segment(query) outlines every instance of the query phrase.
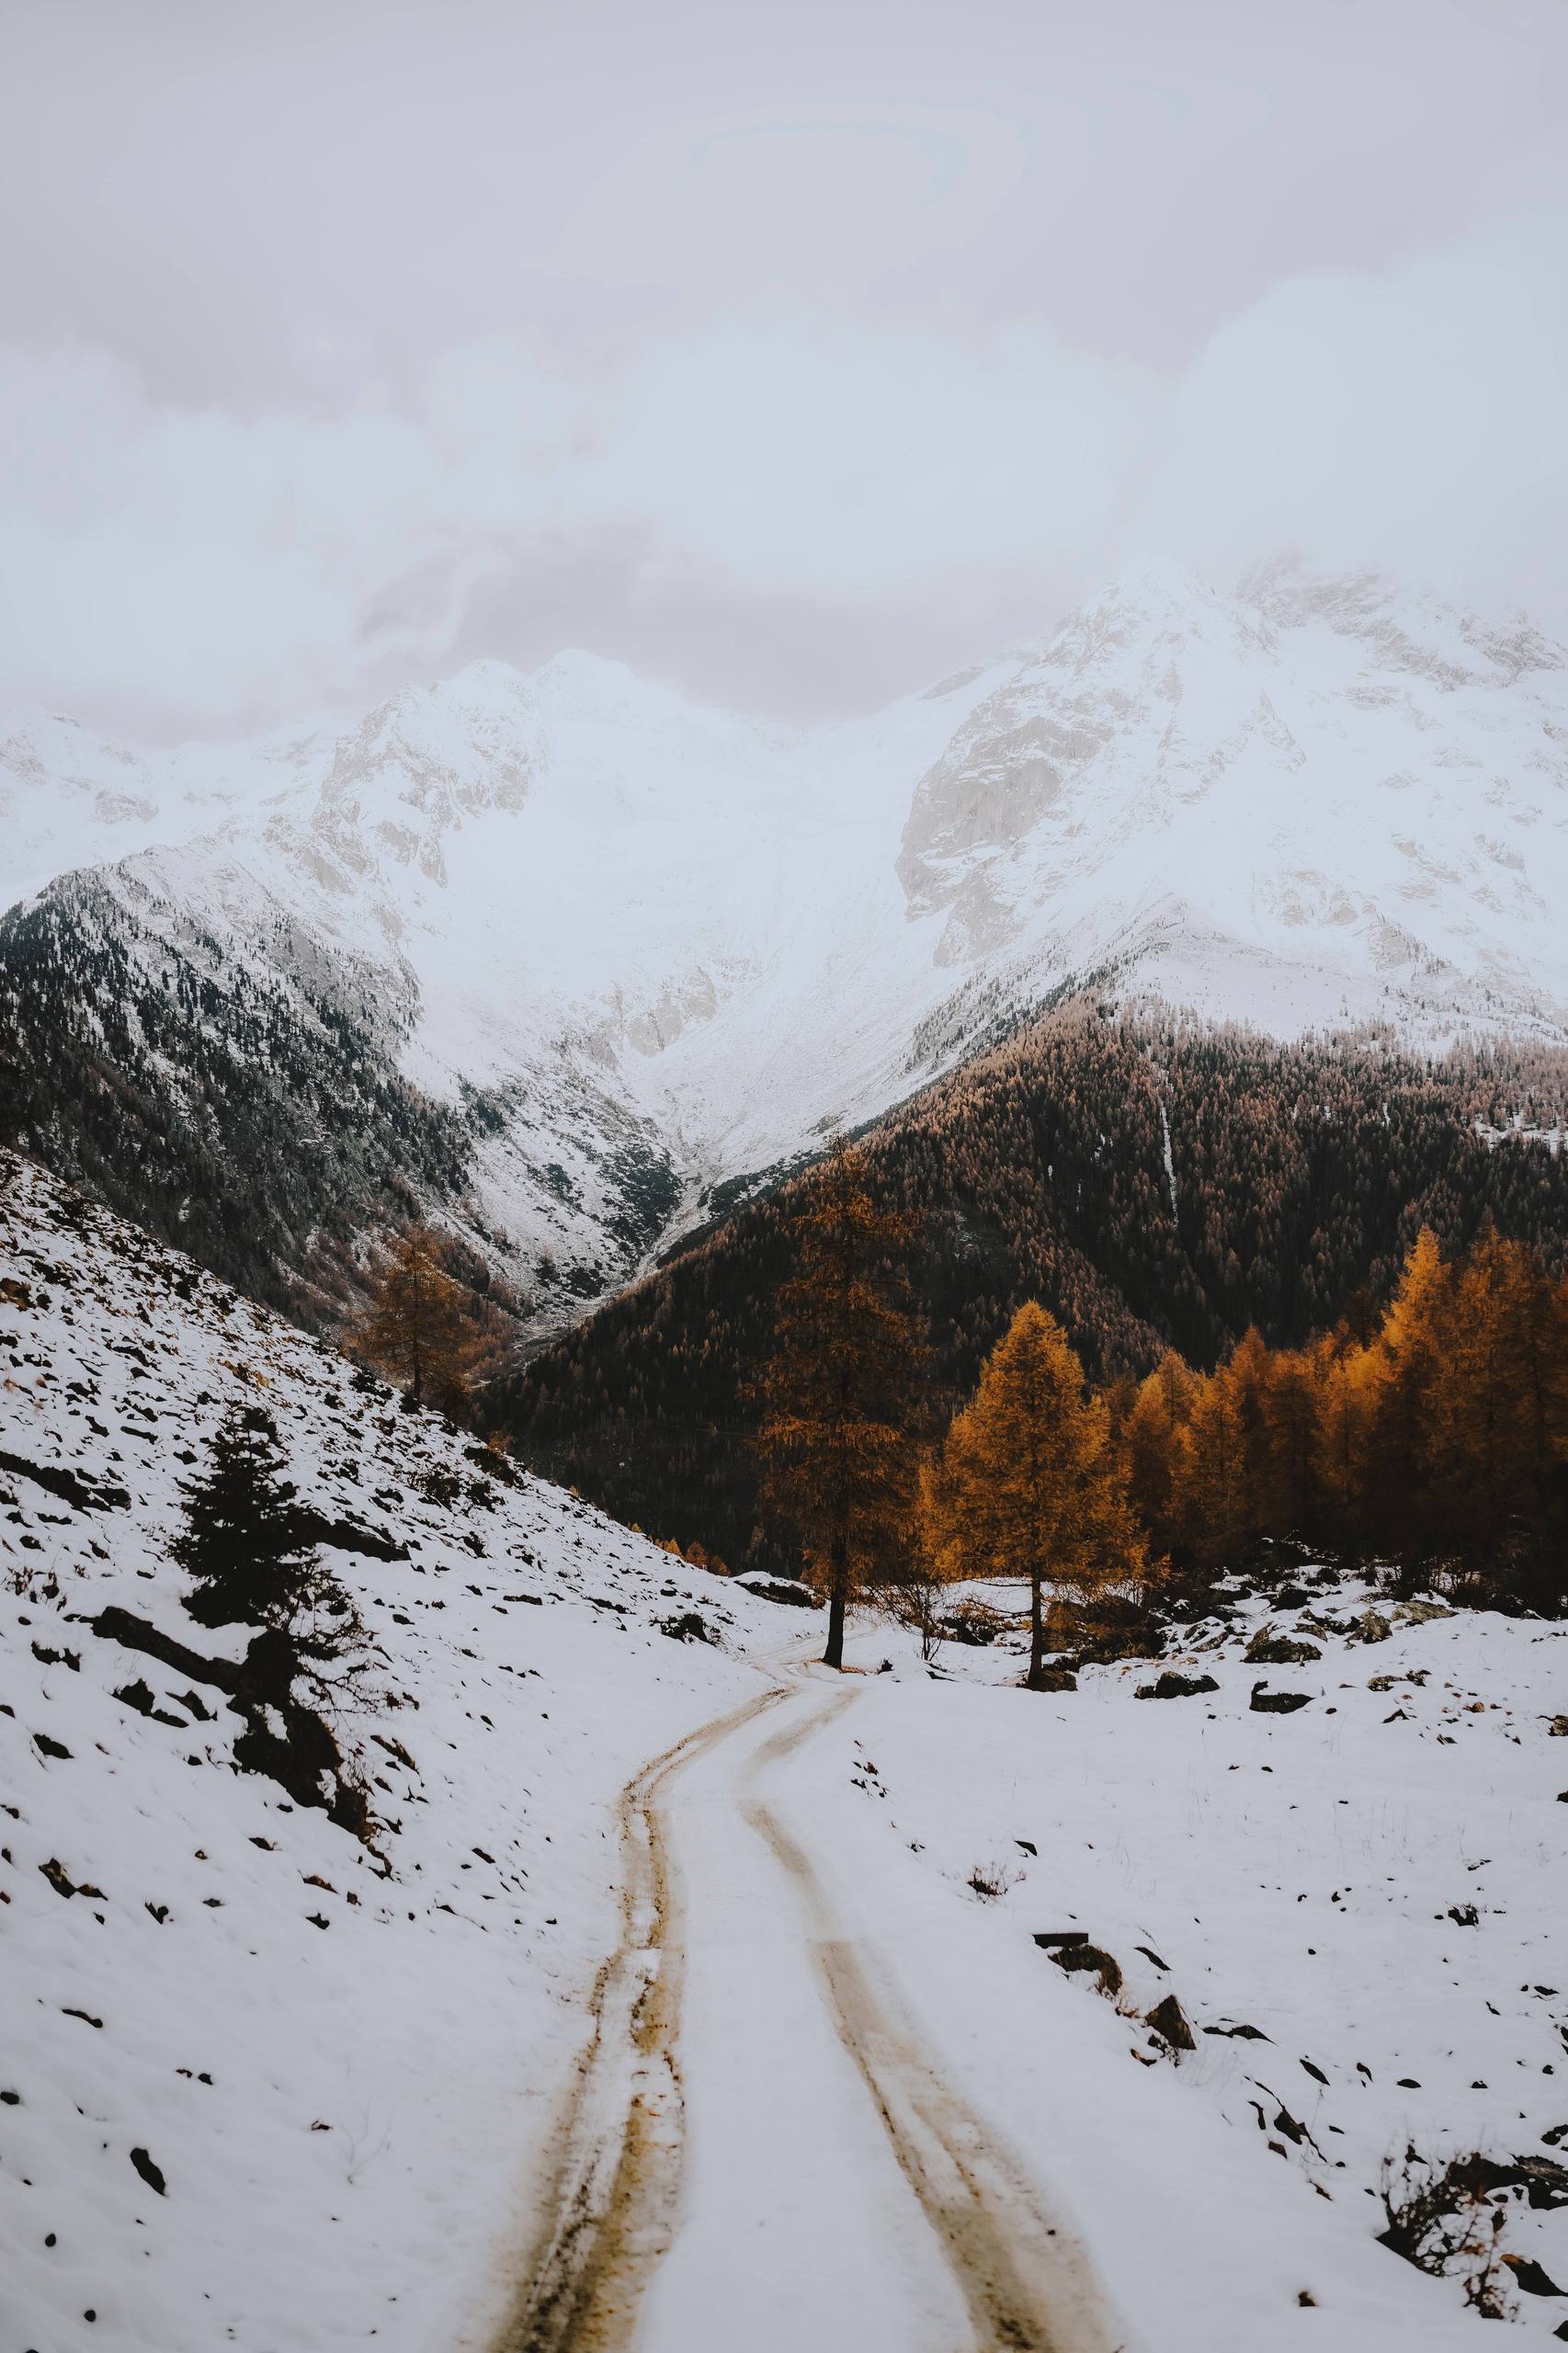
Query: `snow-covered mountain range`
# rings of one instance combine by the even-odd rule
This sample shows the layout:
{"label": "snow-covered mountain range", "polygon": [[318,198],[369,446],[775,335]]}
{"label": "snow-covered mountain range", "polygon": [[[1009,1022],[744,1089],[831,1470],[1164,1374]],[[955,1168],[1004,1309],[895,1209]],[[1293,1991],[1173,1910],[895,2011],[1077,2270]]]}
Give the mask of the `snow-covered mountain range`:
{"label": "snow-covered mountain range", "polygon": [[[91,1177],[80,1131],[106,1085],[133,1105],[165,1224],[175,1228],[236,1141],[239,1097],[306,1101],[318,1154],[268,1248],[298,1261],[332,1221],[364,1223],[392,1197],[437,1202],[550,1313],[619,1281],[733,1183],[811,1148],[831,1122],[867,1120],[955,1063],[1004,1023],[1076,986],[1165,999],[1281,1033],[1387,1019],[1416,1040],[1502,1029],[1568,1039],[1568,654],[1523,622],[1501,631],[1372,578],[1323,582],[1282,563],[1222,597],[1171,565],[1143,563],[1035,648],[1012,652],[868,719],[798,730],[703,709],[596,656],[565,654],[528,677],[490,661],[388,701],[355,727],[284,732],[256,743],[138,755],[58,720],[15,722],[0,742],[0,1051],[31,1078],[13,1138]],[[180,1139],[200,1131],[205,1176]]]}

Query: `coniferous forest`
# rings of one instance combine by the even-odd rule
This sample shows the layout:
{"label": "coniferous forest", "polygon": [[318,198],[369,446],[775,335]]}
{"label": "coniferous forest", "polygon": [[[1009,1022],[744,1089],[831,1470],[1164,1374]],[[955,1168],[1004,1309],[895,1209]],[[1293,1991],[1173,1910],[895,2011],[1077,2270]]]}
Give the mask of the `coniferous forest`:
{"label": "coniferous forest", "polygon": [[[1562,1276],[1568,1225],[1568,1160],[1561,1152],[1568,1058],[1550,1048],[1492,1047],[1421,1060],[1377,1038],[1285,1045],[1253,1035],[1074,1006],[1043,1020],[913,1100],[861,1140],[870,1200],[908,1235],[898,1256],[929,1341],[926,1370],[909,1406],[912,1443],[934,1442],[966,1399],[1019,1307],[1036,1301],[1062,1323],[1087,1373],[1127,1422],[1137,1383],[1170,1362],[1189,1381],[1238,1359],[1237,1384],[1258,1352],[1306,1351],[1312,1364],[1347,1365],[1375,1341],[1422,1233],[1445,1261],[1496,1237],[1519,1243],[1548,1290]],[[521,1457],[658,1535],[737,1567],[794,1565],[792,1540],[760,1507],[754,1445],[780,1286],[790,1279],[797,1203],[821,1177],[811,1172],[684,1245],[665,1266],[493,1389],[488,1410],[514,1436]],[[1224,1534],[1310,1532],[1301,1496],[1246,1512]],[[1151,1539],[1184,1551],[1213,1551],[1212,1527],[1191,1511],[1180,1529],[1149,1509]],[[1523,1259],[1503,1266],[1483,1249],[1465,1283],[1518,1288]],[[1381,1508],[1356,1535],[1392,1540],[1396,1514]],[[1314,1506],[1319,1540],[1354,1532]],[[1418,1510],[1406,1522],[1412,1549],[1424,1545]]]}

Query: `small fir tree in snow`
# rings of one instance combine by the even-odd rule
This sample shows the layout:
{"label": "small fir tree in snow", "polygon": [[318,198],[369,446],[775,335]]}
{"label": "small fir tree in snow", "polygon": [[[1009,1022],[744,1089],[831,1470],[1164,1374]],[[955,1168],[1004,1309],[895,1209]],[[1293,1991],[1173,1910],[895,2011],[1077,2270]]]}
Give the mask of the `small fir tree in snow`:
{"label": "small fir tree in snow", "polygon": [[322,1597],[318,1555],[305,1539],[294,1485],[282,1476],[284,1463],[272,1417],[257,1404],[233,1407],[213,1440],[208,1467],[181,1485],[187,1523],[170,1547],[173,1557],[196,1581],[186,1605],[191,1615],[209,1627],[242,1622],[290,1632],[298,1618]]}

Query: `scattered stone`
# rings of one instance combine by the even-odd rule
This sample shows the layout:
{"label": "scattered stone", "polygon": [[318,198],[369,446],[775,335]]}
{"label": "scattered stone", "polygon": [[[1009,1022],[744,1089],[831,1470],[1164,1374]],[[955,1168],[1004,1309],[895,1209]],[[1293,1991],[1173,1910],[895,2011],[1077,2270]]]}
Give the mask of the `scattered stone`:
{"label": "scattered stone", "polygon": [[1135,1697],[1139,1699],[1167,1699],[1214,1692],[1220,1688],[1216,1679],[1210,1676],[1187,1677],[1177,1672],[1168,1670],[1161,1673],[1153,1682],[1137,1687]]}
{"label": "scattered stone", "polygon": [[818,1597],[804,1584],[798,1581],[767,1576],[759,1573],[738,1576],[733,1582],[747,1592],[778,1604],[813,1609],[821,1606]]}
{"label": "scattered stone", "polygon": [[1303,1664],[1316,1662],[1322,1658],[1321,1649],[1313,1643],[1298,1640],[1266,1628],[1259,1631],[1248,1644],[1244,1655],[1247,1663],[1275,1665]]}
{"label": "scattered stone", "polygon": [[118,1486],[96,1483],[63,1466],[38,1464],[8,1451],[0,1449],[0,1470],[27,1479],[75,1509],[87,1512],[130,1508],[130,1494]]}
{"label": "scattered stone", "polygon": [[1568,2292],[1558,2286],[1540,2264],[1533,2259],[1506,2253],[1501,2259],[1513,2274],[1516,2283],[1522,2291],[1538,2296],[1561,2297]]}
{"label": "scattered stone", "polygon": [[186,1719],[154,1705],[154,1696],[143,1680],[139,1678],[132,1683],[115,1691],[113,1697],[147,1718],[176,1728],[187,1728]]}
{"label": "scattered stone", "polygon": [[1549,1736],[1568,1737],[1568,1716],[1560,1714],[1551,1720],[1548,1726]]}
{"label": "scattered stone", "polygon": [[1175,2051],[1190,2051],[1196,2049],[1196,2040],[1178,1998],[1172,1993],[1164,1997],[1146,2016],[1146,2022]]}
{"label": "scattered stone", "polygon": [[1052,1952],[1055,1949],[1084,1946],[1088,1943],[1088,1933],[1079,1928],[1055,1932],[1033,1932],[1033,1941],[1041,1949]]}
{"label": "scattered stone", "polygon": [[1051,1693],[1075,1692],[1078,1687],[1075,1672],[1066,1667],[1047,1665],[1041,1668],[1034,1681],[1028,1687],[1039,1692]]}
{"label": "scattered stone", "polygon": [[40,1870],[60,1895],[68,1898],[74,1896],[77,1891],[75,1884],[70,1880],[62,1864],[55,1859],[51,1859],[48,1862],[39,1865]]}
{"label": "scattered stone", "polygon": [[34,1640],[31,1644],[32,1654],[41,1665],[50,1665],[62,1664],[74,1672],[80,1672],[80,1654],[64,1649],[55,1650]]}
{"label": "scattered stone", "polygon": [[68,1760],[72,1758],[72,1753],[65,1745],[42,1733],[35,1733],[32,1736],[34,1745],[44,1756],[51,1758]]}
{"label": "scattered stone", "polygon": [[1479,1911],[1472,1903],[1450,1907],[1447,1915],[1457,1925],[1471,1927],[1479,1926]]}
{"label": "scattered stone", "polygon": [[1057,1966],[1069,1972],[1094,1972],[1097,1975],[1099,1992],[1112,2000],[1120,1992],[1123,1981],[1121,1969],[1112,1955],[1101,1948],[1087,1941],[1070,1945],[1052,1952],[1051,1956]]}
{"label": "scattered stone", "polygon": [[1286,1714],[1294,1712],[1309,1704],[1311,1694],[1290,1692],[1267,1692],[1261,1683],[1253,1688],[1249,1703],[1251,1711]]}
{"label": "scattered stone", "polygon": [[660,1620],[660,1630],[666,1637],[684,1643],[693,1641],[710,1644],[716,1639],[700,1614],[693,1609]]}
{"label": "scattered stone", "polygon": [[1528,2203],[1535,2211],[1555,2211],[1568,2206],[1568,2167],[1555,2161],[1530,2157],[1515,2157],[1511,2166],[1506,2169],[1506,2179],[1501,2186],[1519,2186],[1526,2189]]}
{"label": "scattered stone", "polygon": [[1390,1639],[1392,1630],[1388,1619],[1377,1611],[1368,1610],[1356,1620],[1349,1639],[1366,1643],[1380,1643]]}
{"label": "scattered stone", "polygon": [[1006,1616],[981,1601],[967,1598],[941,1621],[943,1633],[950,1640],[971,1646],[987,1646],[1006,1630],[1010,1622]]}
{"label": "scattered stone", "polygon": [[1217,2037],[1270,2041],[1271,2038],[1256,2027],[1246,2023],[1238,2023],[1230,2025],[1207,2025],[1201,2029],[1205,2034]]}
{"label": "scattered stone", "polygon": [[1396,1612],[1398,1618],[1408,1624],[1420,1624],[1454,1617],[1457,1613],[1450,1608],[1435,1601],[1416,1599],[1402,1604]]}
{"label": "scattered stone", "polygon": [[130,2152],[131,2162],[141,2177],[160,2198],[167,2195],[165,2178],[161,2169],[145,2148],[136,2147]]}

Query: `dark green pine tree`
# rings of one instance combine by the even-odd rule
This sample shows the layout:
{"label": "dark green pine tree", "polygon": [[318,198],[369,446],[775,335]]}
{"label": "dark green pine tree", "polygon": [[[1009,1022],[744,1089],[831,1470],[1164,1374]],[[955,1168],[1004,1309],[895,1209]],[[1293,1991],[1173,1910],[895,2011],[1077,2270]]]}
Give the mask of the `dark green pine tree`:
{"label": "dark green pine tree", "polygon": [[319,1597],[319,1556],[305,1540],[295,1486],[281,1475],[284,1464],[275,1424],[263,1407],[246,1404],[232,1409],[213,1440],[208,1468],[182,1484],[187,1525],[170,1547],[173,1557],[197,1582],[185,1606],[204,1625],[253,1624],[290,1631],[299,1615]]}

